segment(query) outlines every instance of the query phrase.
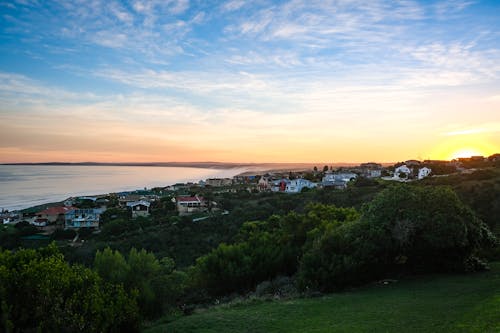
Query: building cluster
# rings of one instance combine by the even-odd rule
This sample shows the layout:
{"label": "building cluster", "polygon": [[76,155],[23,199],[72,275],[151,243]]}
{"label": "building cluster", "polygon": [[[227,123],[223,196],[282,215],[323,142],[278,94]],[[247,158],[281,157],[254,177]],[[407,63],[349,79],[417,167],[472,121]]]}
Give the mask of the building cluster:
{"label": "building cluster", "polygon": [[211,193],[211,195],[241,191],[261,192],[299,193],[305,190],[317,188],[328,188],[340,190],[346,189],[354,181],[359,178],[380,178],[384,180],[405,182],[423,179],[431,175],[444,175],[457,172],[468,172],[473,167],[486,163],[497,165],[500,160],[500,154],[495,154],[489,157],[475,156],[448,161],[424,160],[425,161],[409,160],[385,167],[378,163],[364,163],[357,166],[339,168],[334,170],[325,166],[322,172],[318,171],[316,167],[312,170],[290,172],[264,172],[260,174],[243,174],[230,178],[211,178],[195,183],[179,183],[152,191],[147,189],[106,195],[84,196],[68,199],[59,205],[45,208],[38,211],[31,209],[11,212],[4,210],[0,211],[0,220],[3,224],[16,223],[20,221],[26,221],[39,228],[90,229],[99,229],[102,215],[108,208],[117,208],[128,212],[132,219],[149,217],[152,209],[159,207],[161,196],[167,196],[175,206],[177,213],[181,216],[218,211],[217,203],[195,193]]}

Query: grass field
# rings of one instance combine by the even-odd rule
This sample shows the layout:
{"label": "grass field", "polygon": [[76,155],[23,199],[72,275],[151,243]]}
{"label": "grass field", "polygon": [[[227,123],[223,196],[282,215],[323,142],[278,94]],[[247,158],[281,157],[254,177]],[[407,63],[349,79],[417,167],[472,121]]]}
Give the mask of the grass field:
{"label": "grass field", "polygon": [[320,298],[298,299],[278,301],[255,301],[232,305],[223,305],[199,312],[166,324],[159,322],[155,325],[145,329],[145,333],[174,332],[321,332],[477,332],[500,332],[500,263],[493,263],[491,271],[464,275],[437,275],[414,278],[386,285],[371,285],[356,290],[328,295]]}

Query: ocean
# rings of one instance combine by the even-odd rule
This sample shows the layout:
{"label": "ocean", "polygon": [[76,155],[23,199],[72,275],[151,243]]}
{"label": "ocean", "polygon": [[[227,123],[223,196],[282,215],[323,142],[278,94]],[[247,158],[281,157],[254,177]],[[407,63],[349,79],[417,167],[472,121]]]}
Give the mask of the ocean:
{"label": "ocean", "polygon": [[64,166],[56,165],[0,165],[0,209],[17,210],[52,202],[57,202],[73,196],[94,195],[156,187],[160,187],[183,182],[196,182],[210,178],[220,178],[231,177],[245,171],[244,169],[215,169],[176,167],[137,166],[82,166],[68,165]]}

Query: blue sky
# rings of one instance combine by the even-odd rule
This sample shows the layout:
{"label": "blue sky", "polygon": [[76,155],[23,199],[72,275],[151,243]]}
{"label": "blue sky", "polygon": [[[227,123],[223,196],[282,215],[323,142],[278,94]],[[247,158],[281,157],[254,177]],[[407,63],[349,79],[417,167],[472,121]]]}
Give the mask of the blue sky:
{"label": "blue sky", "polygon": [[[0,122],[0,153],[2,161],[41,160],[125,160],[155,160],[290,161],[389,161],[407,158],[443,158],[461,148],[485,154],[500,150],[500,2],[464,0],[418,1],[368,1],[348,0],[326,1],[243,1],[239,0],[221,1],[169,0],[161,1],[42,1],[19,0],[0,2]],[[84,123],[85,131],[74,131]]]}

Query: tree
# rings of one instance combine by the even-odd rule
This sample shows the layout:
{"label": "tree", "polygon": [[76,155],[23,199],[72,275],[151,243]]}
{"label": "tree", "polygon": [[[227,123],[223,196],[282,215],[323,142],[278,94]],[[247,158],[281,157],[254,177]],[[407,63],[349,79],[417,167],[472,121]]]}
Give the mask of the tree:
{"label": "tree", "polygon": [[54,243],[49,246],[38,250],[21,249],[15,252],[5,251],[0,251],[0,304],[2,312],[0,319],[0,327],[5,332],[139,332],[139,314],[136,302],[130,295],[125,292],[122,286],[102,281],[98,274],[89,269],[79,265],[68,265]]}
{"label": "tree", "polygon": [[171,258],[163,258],[159,261],[153,254],[143,249],[139,250],[132,248],[129,253],[127,258],[117,251],[107,248],[102,251],[97,251],[94,262],[94,269],[107,281],[123,285],[129,293],[136,295],[141,314],[147,318],[154,318],[164,313],[165,311],[174,306],[177,299],[183,292],[185,288],[185,274],[174,270],[175,264]]}
{"label": "tree", "polygon": [[328,170],[329,169],[327,165],[326,164],[323,168],[323,172],[327,172]]}
{"label": "tree", "polygon": [[303,289],[312,288],[330,290],[367,282],[381,277],[389,272],[400,272],[468,271],[482,268],[481,263],[475,256],[480,247],[494,245],[495,239],[488,228],[469,208],[464,205],[450,188],[424,188],[407,185],[397,185],[384,190],[375,197],[373,201],[363,207],[362,214],[359,220],[332,228],[318,234],[312,245],[303,256],[299,270],[299,284]]}
{"label": "tree", "polygon": [[112,250],[108,247],[101,251],[97,251],[94,261],[94,268],[101,277],[110,282],[115,283],[119,283],[123,284],[126,280],[130,271],[130,267],[127,263],[125,259],[120,252]]}

